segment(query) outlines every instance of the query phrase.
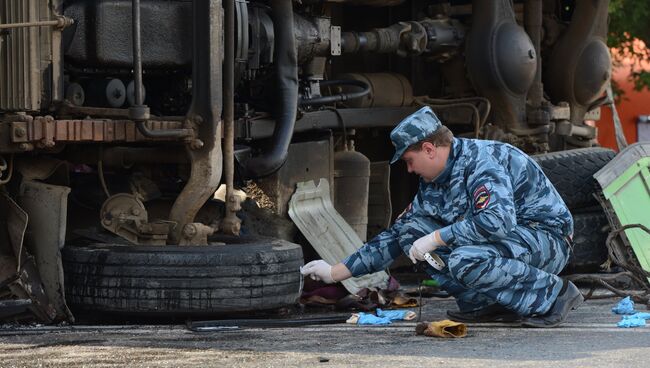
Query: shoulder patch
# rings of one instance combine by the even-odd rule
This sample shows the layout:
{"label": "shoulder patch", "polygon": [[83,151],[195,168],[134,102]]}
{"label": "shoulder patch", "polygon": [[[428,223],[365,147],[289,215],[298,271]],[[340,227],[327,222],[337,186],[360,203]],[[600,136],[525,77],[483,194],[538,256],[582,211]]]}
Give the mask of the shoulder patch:
{"label": "shoulder patch", "polygon": [[489,203],[490,199],[490,193],[486,187],[484,186],[486,185],[482,185],[476,189],[473,194],[473,200],[475,209],[483,209],[487,207]]}

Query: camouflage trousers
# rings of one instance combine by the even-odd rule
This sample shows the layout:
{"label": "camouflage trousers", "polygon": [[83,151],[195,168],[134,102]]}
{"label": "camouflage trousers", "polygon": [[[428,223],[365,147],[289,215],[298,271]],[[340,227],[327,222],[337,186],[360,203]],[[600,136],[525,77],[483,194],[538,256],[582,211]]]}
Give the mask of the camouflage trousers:
{"label": "camouflage trousers", "polygon": [[[523,316],[547,313],[562,288],[562,281],[557,275],[566,265],[569,255],[569,246],[566,240],[547,231],[518,225],[509,236],[491,244],[476,244],[437,248],[435,252],[442,258],[446,265],[440,272],[426,264],[427,273],[440,284],[441,288],[456,298],[460,311],[468,312],[497,303]],[[401,247],[407,254],[413,242],[422,236],[441,228],[440,224],[420,220],[407,222],[400,230],[399,242]]]}

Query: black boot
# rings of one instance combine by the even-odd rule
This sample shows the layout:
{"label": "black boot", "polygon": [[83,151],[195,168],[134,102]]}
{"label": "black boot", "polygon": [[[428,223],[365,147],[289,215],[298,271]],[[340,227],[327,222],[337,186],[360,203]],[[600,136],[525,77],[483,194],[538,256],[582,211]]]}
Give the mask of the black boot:
{"label": "black boot", "polygon": [[522,321],[522,326],[540,328],[547,328],[556,327],[565,321],[568,314],[572,309],[577,309],[584,300],[583,296],[577,287],[571,281],[564,281],[563,287],[551,308],[546,314],[538,316],[528,317]]}
{"label": "black boot", "polygon": [[522,318],[515,313],[498,304],[494,304],[474,311],[468,312],[454,311],[448,310],[447,315],[453,320],[459,322],[475,323],[486,322],[514,322],[518,321]]}

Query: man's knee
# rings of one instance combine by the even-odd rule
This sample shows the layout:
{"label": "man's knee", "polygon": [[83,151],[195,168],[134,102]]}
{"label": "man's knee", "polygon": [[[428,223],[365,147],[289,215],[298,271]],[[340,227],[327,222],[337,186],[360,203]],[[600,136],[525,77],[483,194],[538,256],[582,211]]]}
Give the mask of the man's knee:
{"label": "man's knee", "polygon": [[448,267],[452,278],[467,287],[471,287],[492,263],[492,258],[496,255],[488,250],[481,247],[466,246],[455,249],[450,255],[448,261]]}

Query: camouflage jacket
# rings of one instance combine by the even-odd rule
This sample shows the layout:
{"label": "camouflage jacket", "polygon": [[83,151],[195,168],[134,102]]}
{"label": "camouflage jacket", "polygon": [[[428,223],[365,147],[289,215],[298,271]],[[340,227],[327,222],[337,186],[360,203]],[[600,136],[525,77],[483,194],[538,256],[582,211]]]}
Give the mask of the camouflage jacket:
{"label": "camouflage jacket", "polygon": [[375,272],[385,268],[403,252],[408,253],[411,244],[400,242],[400,235],[406,226],[423,229],[422,235],[440,229],[441,238],[452,248],[465,245],[475,245],[495,243],[517,231],[517,226],[545,230],[563,238],[573,233],[573,222],[571,214],[558,193],[537,164],[523,152],[508,144],[494,141],[454,138],[446,167],[436,179],[428,183],[420,179],[419,189],[408,210],[387,230],[381,233],[343,261],[354,276]]}

